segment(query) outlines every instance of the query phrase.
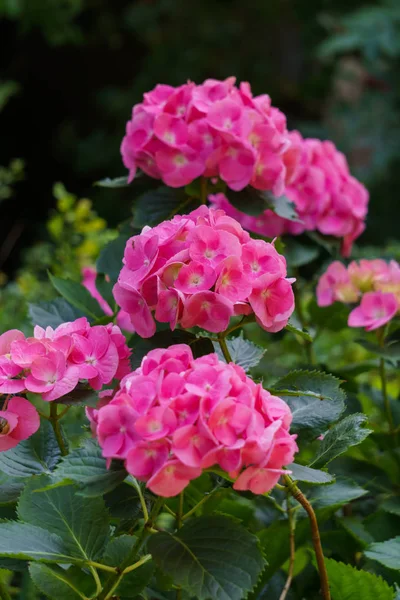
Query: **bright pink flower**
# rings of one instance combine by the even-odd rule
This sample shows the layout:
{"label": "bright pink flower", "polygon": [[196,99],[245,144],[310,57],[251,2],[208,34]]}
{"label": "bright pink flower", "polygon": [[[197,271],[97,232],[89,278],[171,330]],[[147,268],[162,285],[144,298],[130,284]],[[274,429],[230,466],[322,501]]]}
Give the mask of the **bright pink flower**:
{"label": "bright pink flower", "polygon": [[188,425],[179,428],[173,435],[173,452],[182,463],[190,467],[200,467],[202,464],[202,459],[211,449],[215,447],[215,444],[210,437],[201,433],[197,427],[193,425]]}
{"label": "bright pink flower", "polygon": [[252,466],[250,466],[241,473],[233,485],[233,489],[240,491],[250,491],[255,494],[264,494],[268,492],[278,483],[279,479],[283,472],[282,470],[263,468]]}
{"label": "bright pink flower", "polygon": [[135,430],[134,424],[137,417],[137,413],[133,408],[129,397],[126,395],[120,395],[105,406],[99,408],[98,412],[97,433],[99,441],[102,447],[103,455],[107,458],[126,458],[129,452],[140,439]]}
{"label": "bright pink flower", "polygon": [[130,315],[131,321],[137,333],[141,336],[145,338],[153,336],[156,330],[156,326],[148,306],[140,293],[135,290],[129,290],[116,283],[113,289],[113,293],[116,301],[121,308]]}
{"label": "bright pink flower", "polygon": [[[143,337],[151,337],[155,332],[156,327],[153,317],[159,322],[168,323],[173,331],[178,325],[187,328],[198,326],[217,333],[227,328],[231,315],[250,314],[253,309],[248,298],[256,295],[256,280],[266,276],[273,281],[286,276],[286,261],[276,250],[274,245],[261,240],[252,240],[237,222],[222,211],[202,206],[186,216],[177,216],[152,228],[148,227],[139,235],[127,241],[123,265],[113,293],[118,304],[130,317],[136,332]],[[269,326],[269,331],[277,331],[284,326],[292,310],[277,311]],[[289,304],[291,279],[275,285],[276,297],[282,293],[282,301]]]}
{"label": "bright pink flower", "polygon": [[294,309],[294,296],[292,287],[288,280],[283,278],[278,278],[274,275],[263,275],[255,281],[252,293],[248,299],[253,309],[259,324],[265,329],[273,332],[278,331],[286,325],[288,320]]}
{"label": "bright pink flower", "polygon": [[36,409],[29,401],[21,397],[15,396],[9,400],[6,410],[0,410],[0,452],[8,450],[16,446],[19,442],[28,438],[38,430],[40,425],[40,419]]}
{"label": "bright pink flower", "polygon": [[235,86],[235,78],[231,77],[223,81],[210,79],[197,86],[193,82],[174,88],[160,84],[144,95],[143,102],[133,108],[131,120],[127,123],[126,134],[121,145],[123,163],[129,171],[129,182],[133,179],[138,167],[155,179],[161,178],[168,186],[180,187],[190,183],[199,176],[219,177],[235,190],[243,189],[252,180],[259,189],[270,189],[280,194],[287,173],[289,179],[293,177],[296,152],[287,157],[291,144],[285,118],[279,110],[272,108],[268,96],[253,98],[249,83],[242,83],[239,88]]}
{"label": "bright pink flower", "polygon": [[147,486],[154,494],[166,497],[172,497],[177,495],[189,484],[191,480],[197,478],[201,473],[201,468],[186,466],[178,460],[168,460],[161,469],[156,472],[147,482]]}
{"label": "bright pink flower", "polygon": [[180,270],[174,285],[176,289],[186,294],[192,294],[196,292],[208,290],[214,285],[216,278],[215,270],[206,264],[198,263],[195,260],[188,265],[184,265]]}
{"label": "bright pink flower", "polygon": [[[368,204],[368,193],[364,186],[350,175],[346,159],[334,146],[331,142],[325,142],[315,139],[303,139],[297,131],[286,134],[285,119],[280,112],[268,107],[267,101],[266,108],[268,116],[267,123],[255,120],[248,139],[255,153],[256,160],[251,179],[250,185],[261,190],[270,190],[277,196],[284,194],[295,204],[300,222],[294,222],[281,218],[268,209],[256,217],[245,214],[234,208],[223,194],[211,195],[210,200],[240,222],[244,228],[269,237],[285,234],[298,235],[306,231],[318,231],[326,235],[332,235],[342,240],[342,255],[349,256],[354,241],[364,230]],[[217,148],[214,153],[221,153],[221,148]],[[240,189],[231,185],[229,181],[225,179],[233,189]]]}
{"label": "bright pink flower", "polygon": [[147,487],[156,494],[167,497],[177,495],[205,469],[217,465],[238,480],[238,489],[250,489],[256,493],[264,493],[274,477],[275,483],[282,472],[282,467],[292,462],[297,448],[295,437],[288,433],[292,416],[289,407],[281,400],[254,383],[239,366],[221,361],[213,354],[194,359],[190,347],[183,345],[176,345],[168,348],[152,350],[143,360],[140,367],[123,379],[114,397],[105,399],[108,403],[98,407],[96,414],[88,416],[95,422],[93,427],[105,457],[123,459],[128,472],[146,482]]}
{"label": "bright pink flower", "polygon": [[218,267],[218,277],[215,288],[216,292],[224,296],[233,302],[242,301],[247,299],[252,290],[252,285],[244,270],[244,266],[241,260],[234,255],[223,260]]}
{"label": "bright pink flower", "polygon": [[28,391],[41,394],[44,400],[49,401],[57,399],[71,392],[76,386],[79,380],[80,371],[78,366],[68,365],[64,354],[58,351],[53,351],[44,356],[40,356],[33,361],[31,367],[31,373],[26,377],[25,384]]}
{"label": "bright pink flower", "polygon": [[113,312],[106,300],[105,300],[98,291],[96,285],[96,280],[97,274],[95,269],[91,267],[86,267],[82,269],[82,274],[83,278],[82,280],[82,284],[98,302],[100,306],[105,314],[111,316]]}
{"label": "bright pink flower", "polygon": [[171,148],[166,146],[165,148],[156,152],[156,164],[162,174],[164,182],[169,186],[174,188],[186,186],[202,174],[204,170],[204,162],[193,149],[188,146],[177,148]]}
{"label": "bright pink flower", "polygon": [[132,448],[128,452],[125,463],[126,470],[132,475],[140,480],[146,481],[164,465],[168,458],[170,449],[169,443],[164,439],[151,441],[139,441],[134,443]]}
{"label": "bright pink flower", "polygon": [[220,295],[210,291],[198,292],[189,297],[184,304],[184,309],[181,324],[183,328],[190,328],[196,326],[202,327],[208,331],[215,332],[220,332],[227,329],[230,319],[233,314],[233,307],[232,302]]}
{"label": "bright pink flower", "polygon": [[366,331],[371,331],[383,326],[393,318],[399,309],[399,304],[393,293],[373,292],[366,292],[363,296],[359,306],[352,310],[349,316],[348,323],[349,327],[365,327]]}
{"label": "bright pink flower", "polygon": [[93,389],[98,390],[105,384],[110,383],[115,376],[119,363],[119,357],[117,347],[112,341],[106,328],[101,326],[93,326],[86,337],[75,335],[73,338],[74,347],[71,353],[71,359],[74,364],[79,365],[79,373],[81,379],[87,379]]}

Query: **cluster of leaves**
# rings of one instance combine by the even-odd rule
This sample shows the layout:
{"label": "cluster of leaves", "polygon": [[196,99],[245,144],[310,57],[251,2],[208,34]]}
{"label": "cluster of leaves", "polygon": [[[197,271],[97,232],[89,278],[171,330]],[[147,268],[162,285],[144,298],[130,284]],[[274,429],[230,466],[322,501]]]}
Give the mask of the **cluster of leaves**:
{"label": "cluster of leaves", "polygon": [[82,267],[93,266],[102,248],[117,235],[117,232],[107,227],[107,223],[93,209],[91,200],[85,198],[80,199],[68,192],[62,184],[56,183],[53,190],[56,201],[56,207],[50,215],[47,224],[48,240],[36,244],[25,252],[22,266],[18,271],[14,280],[8,283],[5,275],[0,272],[0,329],[18,328],[26,329],[31,325],[27,318],[27,302],[51,300],[55,295],[55,291],[48,279],[47,272],[51,270],[54,274],[79,281],[82,276]]}

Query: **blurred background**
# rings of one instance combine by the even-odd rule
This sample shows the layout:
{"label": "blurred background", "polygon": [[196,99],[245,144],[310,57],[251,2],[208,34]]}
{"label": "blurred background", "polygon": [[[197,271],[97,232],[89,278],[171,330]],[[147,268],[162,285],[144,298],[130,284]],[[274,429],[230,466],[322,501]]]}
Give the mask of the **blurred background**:
{"label": "blurred background", "polygon": [[367,228],[359,243],[386,246],[399,238],[397,211],[400,193],[400,81],[400,3],[396,0],[383,0],[371,4],[358,0],[310,0],[301,3],[288,0],[204,0],[193,2],[179,0],[0,0],[0,313],[4,313],[16,289],[6,283],[13,280],[25,294],[46,297],[34,269],[53,268],[55,252],[64,273],[73,275],[77,255],[81,266],[98,253],[98,244],[113,237],[113,227],[128,214],[131,190],[115,197],[109,190],[93,187],[93,182],[106,176],[115,177],[126,174],[118,150],[133,103],[140,101],[143,93],[159,82],[177,85],[189,79],[199,82],[208,77],[223,78],[231,75],[250,82],[255,93],[269,93],[274,104],[287,114],[289,128],[298,128],[303,135],[332,139],[347,156],[354,175],[362,179],[372,193]]}

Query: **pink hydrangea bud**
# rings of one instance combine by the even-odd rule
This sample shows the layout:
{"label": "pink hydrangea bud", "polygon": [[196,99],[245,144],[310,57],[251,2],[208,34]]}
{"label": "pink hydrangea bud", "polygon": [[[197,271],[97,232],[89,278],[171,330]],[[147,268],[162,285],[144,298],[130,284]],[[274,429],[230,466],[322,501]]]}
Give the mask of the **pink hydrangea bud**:
{"label": "pink hydrangea bud", "polygon": [[220,361],[215,353],[195,359],[188,345],[175,345],[165,349],[155,349],[143,358],[141,366],[123,379],[114,397],[104,406],[99,406],[95,416],[88,415],[98,423],[94,430],[105,457],[124,460],[127,471],[145,483],[153,493],[167,497],[177,495],[205,469],[217,465],[235,479],[234,488],[261,494],[270,490],[283,472],[283,467],[291,463],[297,448],[294,435],[290,435],[291,411],[284,401],[272,395],[250,379],[240,367]]}

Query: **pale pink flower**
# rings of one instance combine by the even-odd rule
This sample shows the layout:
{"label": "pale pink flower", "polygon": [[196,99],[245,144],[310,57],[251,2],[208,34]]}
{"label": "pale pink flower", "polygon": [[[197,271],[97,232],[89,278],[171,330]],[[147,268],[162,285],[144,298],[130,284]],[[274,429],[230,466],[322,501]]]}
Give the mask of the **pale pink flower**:
{"label": "pale pink flower", "polygon": [[148,481],[147,486],[154,494],[166,497],[172,497],[177,495],[189,484],[191,480],[197,478],[201,473],[201,468],[184,465],[181,461],[169,459]]}
{"label": "pale pink flower", "polygon": [[371,331],[383,326],[393,318],[399,309],[399,304],[393,293],[373,292],[366,292],[363,296],[359,306],[352,310],[349,316],[348,323],[349,327],[365,327],[366,331]]}
{"label": "pale pink flower", "polygon": [[346,267],[338,261],[335,261],[330,264],[327,270],[320,278],[317,287],[317,301],[319,306],[328,306],[336,301],[347,302],[351,303],[357,301],[359,296],[359,292],[356,286],[352,281]]}

